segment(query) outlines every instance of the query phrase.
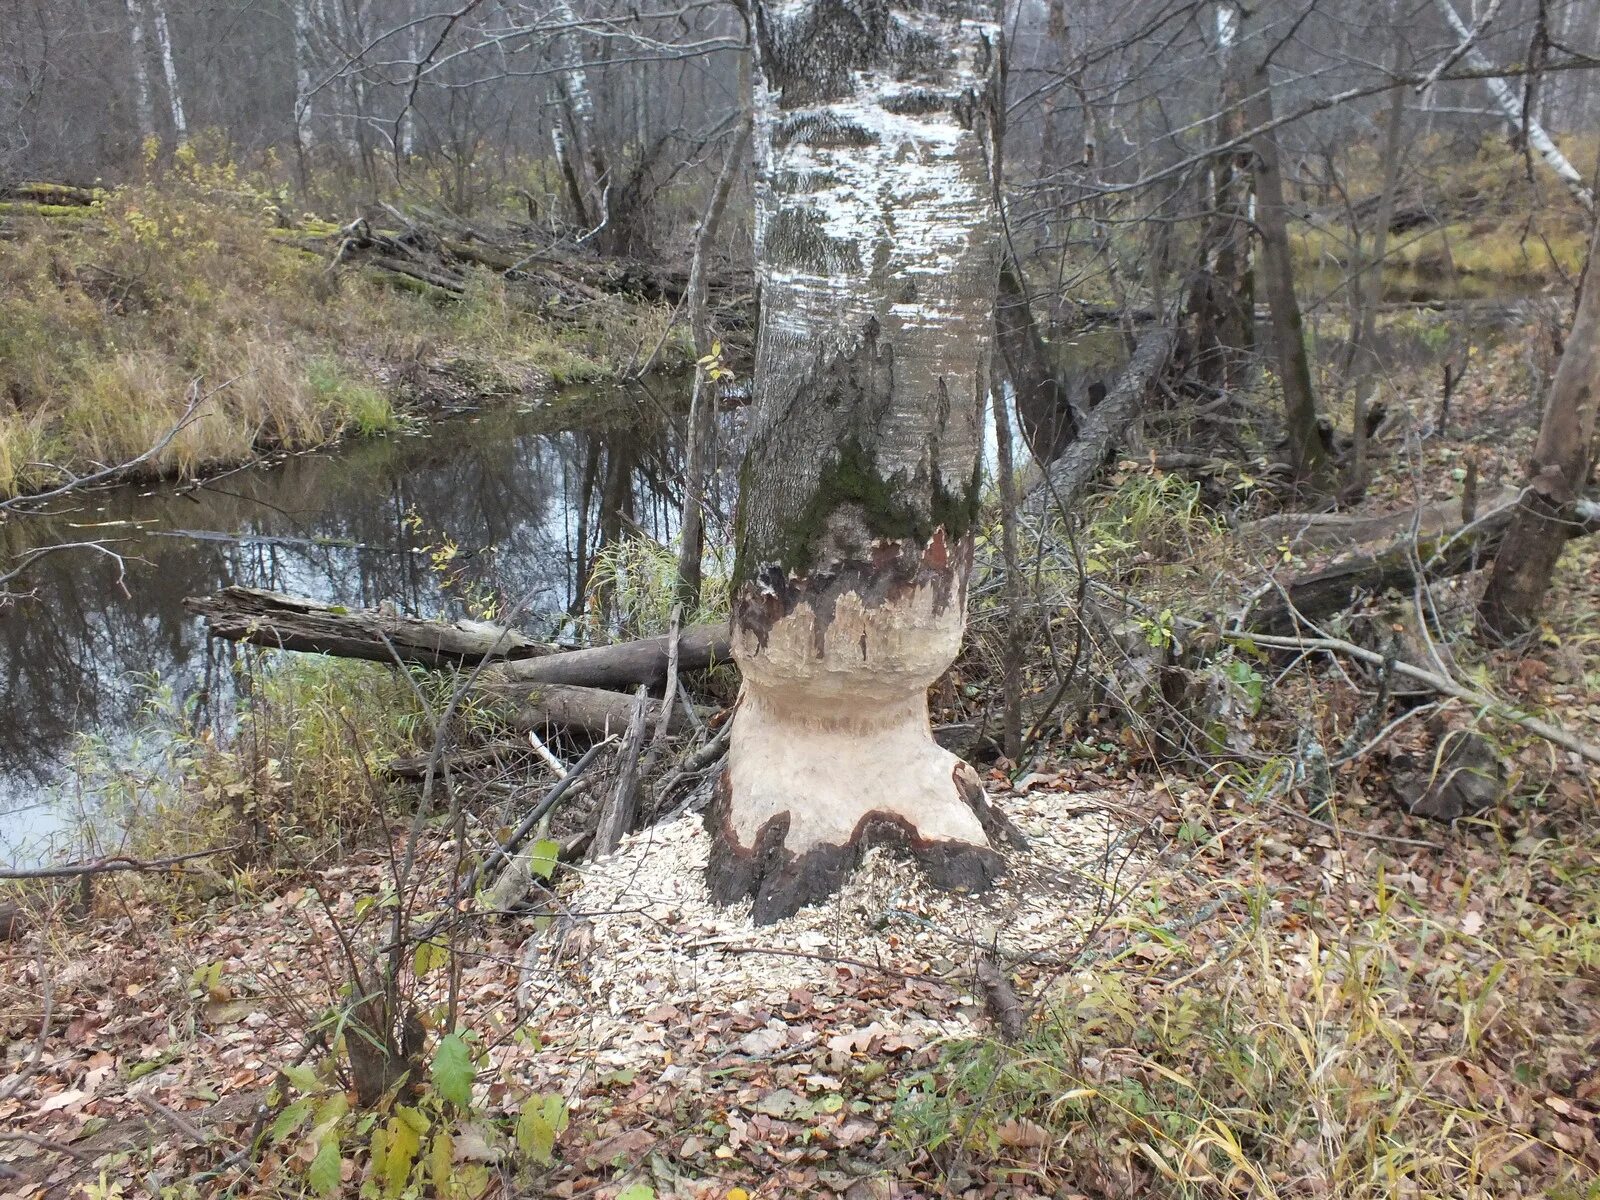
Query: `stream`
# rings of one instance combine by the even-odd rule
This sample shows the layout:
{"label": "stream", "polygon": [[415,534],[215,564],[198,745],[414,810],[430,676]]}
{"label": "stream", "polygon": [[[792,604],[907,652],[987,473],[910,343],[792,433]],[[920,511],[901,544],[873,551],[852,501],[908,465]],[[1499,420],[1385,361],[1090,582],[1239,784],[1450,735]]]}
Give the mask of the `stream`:
{"label": "stream", "polygon": [[364,440],[218,476],[198,486],[124,486],[65,498],[48,512],[0,524],[0,563],[10,563],[32,548],[95,539],[123,557],[124,563],[82,548],[47,555],[10,586],[26,593],[0,609],[0,862],[34,861],[68,849],[74,754],[87,737],[134,756],[141,713],[157,688],[182,701],[200,697],[212,718],[231,713],[233,647],[210,642],[182,601],[234,583],[286,591],[353,607],[389,602],[411,613],[460,615],[426,549],[448,538],[460,546],[452,565],[528,600],[521,626],[538,635],[556,634],[575,590],[578,497],[592,442],[631,448],[635,520],[646,533],[666,541],[677,525],[676,501],[658,483],[676,477],[675,450],[664,438],[659,414],[682,381],[655,381],[647,386],[563,389],[535,408],[496,408],[446,420],[414,434]]}

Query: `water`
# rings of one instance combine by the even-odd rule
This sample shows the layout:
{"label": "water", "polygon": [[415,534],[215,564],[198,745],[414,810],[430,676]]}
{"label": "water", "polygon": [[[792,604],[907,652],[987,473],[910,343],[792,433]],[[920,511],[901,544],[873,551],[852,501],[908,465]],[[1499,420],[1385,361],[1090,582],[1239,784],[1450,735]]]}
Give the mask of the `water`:
{"label": "water", "polygon": [[[634,519],[648,534],[667,539],[676,525],[675,502],[660,482],[682,477],[659,419],[672,387],[569,389],[533,411],[499,410],[447,421],[424,434],[371,440],[226,475],[197,488],[125,487],[69,499],[45,515],[0,524],[0,564],[10,564],[30,548],[97,538],[125,559],[122,567],[105,555],[82,549],[50,554],[9,586],[32,593],[0,609],[0,861],[38,859],[63,842],[65,821],[55,803],[80,734],[94,734],[115,746],[126,744],[154,685],[182,698],[202,688],[225,710],[230,679],[223,647],[209,641],[181,602],[232,583],[281,590],[355,607],[387,602],[422,615],[459,612],[423,547],[449,538],[460,546],[452,564],[473,578],[493,578],[507,595],[531,597],[523,626],[542,635],[556,629],[574,594],[579,500],[586,464],[597,441],[633,456]],[[594,484],[591,513],[598,504],[604,470]]]}

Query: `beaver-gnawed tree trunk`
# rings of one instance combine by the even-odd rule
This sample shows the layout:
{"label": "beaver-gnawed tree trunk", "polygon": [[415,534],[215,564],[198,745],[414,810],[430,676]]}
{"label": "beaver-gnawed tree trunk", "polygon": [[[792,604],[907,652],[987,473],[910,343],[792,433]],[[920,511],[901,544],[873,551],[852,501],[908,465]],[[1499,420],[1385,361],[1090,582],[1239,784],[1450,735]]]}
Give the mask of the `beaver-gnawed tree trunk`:
{"label": "beaver-gnawed tree trunk", "polygon": [[975,772],[931,739],[925,694],[960,648],[978,492],[980,421],[989,368],[997,274],[997,221],[981,136],[998,64],[996,15],[979,0],[805,0],[756,4],[757,252],[761,303],[752,434],[741,489],[731,632],[744,683],[720,793],[707,816],[715,838],[708,876],[719,902],[752,897],[757,922],[777,920],[835,891],[869,845],[889,845],[917,856],[944,886],[988,887],[1004,864],[988,838],[1004,825],[987,807]]}

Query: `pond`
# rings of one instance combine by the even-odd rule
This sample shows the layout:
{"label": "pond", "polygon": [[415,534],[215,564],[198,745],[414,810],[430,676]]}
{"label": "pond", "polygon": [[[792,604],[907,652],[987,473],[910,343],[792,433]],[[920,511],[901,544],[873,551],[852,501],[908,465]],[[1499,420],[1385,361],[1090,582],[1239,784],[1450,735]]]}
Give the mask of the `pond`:
{"label": "pond", "polygon": [[[646,533],[666,541],[676,528],[678,501],[668,482],[682,476],[660,415],[681,399],[681,380],[626,387],[564,389],[537,407],[486,411],[448,420],[418,434],[361,441],[219,476],[195,487],[122,487],[71,497],[48,512],[0,524],[0,563],[11,563],[30,548],[96,539],[124,558],[124,566],[94,551],[70,550],[43,557],[11,586],[28,592],[0,610],[0,862],[40,858],[65,836],[64,818],[55,803],[82,735],[93,735],[115,748],[129,742],[153,690],[165,688],[178,698],[206,696],[213,714],[230,711],[232,647],[209,641],[182,601],[234,583],[286,591],[354,607],[387,602],[417,615],[459,614],[428,547],[454,542],[453,568],[497,583],[505,594],[527,598],[523,626],[540,635],[558,634],[577,585],[577,538],[585,475],[597,450],[629,456],[633,522]],[[604,468],[591,476],[591,512],[597,509]]]}

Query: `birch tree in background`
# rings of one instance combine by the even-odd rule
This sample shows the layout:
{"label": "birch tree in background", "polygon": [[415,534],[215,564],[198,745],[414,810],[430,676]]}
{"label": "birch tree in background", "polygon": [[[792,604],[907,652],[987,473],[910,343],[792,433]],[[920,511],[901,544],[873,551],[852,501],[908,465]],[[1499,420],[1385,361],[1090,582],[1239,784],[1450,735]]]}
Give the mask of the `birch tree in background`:
{"label": "birch tree in background", "polygon": [[[1564,184],[1583,209],[1592,216],[1595,211],[1594,197],[1580,174],[1552,139],[1534,114],[1526,112],[1521,96],[1504,78],[1489,73],[1482,80],[1515,134],[1521,135],[1525,131],[1529,143]],[[1435,6],[1462,42],[1452,57],[1462,58],[1473,71],[1490,72],[1493,68],[1475,44],[1488,19],[1469,29],[1449,0],[1434,0]]]}
{"label": "birch tree in background", "polygon": [[183,101],[178,79],[169,25],[164,0],[153,0],[154,24],[158,48],[168,95],[169,106],[175,137],[180,144],[187,141],[187,123]]}
{"label": "birch tree in background", "polygon": [[753,6],[756,50],[757,250],[761,310],[754,377],[755,405],[738,518],[732,626],[743,682],[725,773],[707,819],[715,835],[708,880],[721,903],[752,896],[757,922],[777,920],[835,890],[871,844],[886,844],[914,854],[944,886],[988,886],[1004,865],[989,837],[1004,830],[971,767],[933,743],[925,694],[961,646],[978,495],[980,422],[988,378],[997,281],[998,222],[980,129],[994,94],[999,61],[997,14],[979,0],[759,0]]}
{"label": "birch tree in background", "polygon": [[126,0],[126,8],[129,20],[129,47],[134,79],[141,140],[155,137],[155,122],[148,63],[146,59],[144,17],[140,0]]}

